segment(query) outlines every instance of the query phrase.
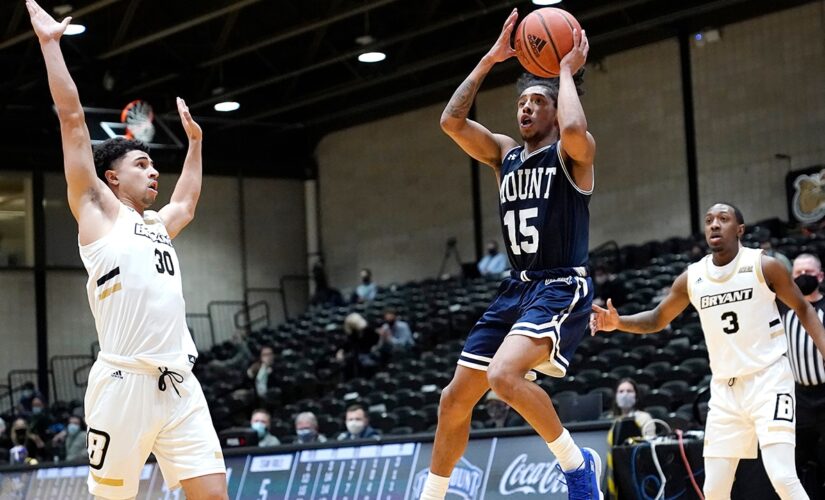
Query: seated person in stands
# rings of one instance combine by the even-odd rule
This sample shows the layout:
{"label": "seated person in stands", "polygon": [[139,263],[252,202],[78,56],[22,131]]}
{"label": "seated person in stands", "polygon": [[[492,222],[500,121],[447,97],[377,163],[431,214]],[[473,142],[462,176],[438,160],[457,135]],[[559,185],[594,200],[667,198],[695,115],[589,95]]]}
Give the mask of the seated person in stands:
{"label": "seated person in stands", "polygon": [[295,427],[297,438],[296,442],[304,444],[308,443],[319,442],[323,443],[327,441],[327,439],[324,435],[319,433],[317,417],[311,412],[302,412],[297,415],[295,419]]}
{"label": "seated person in stands", "polygon": [[487,393],[485,400],[485,408],[489,417],[484,426],[486,428],[493,428],[516,427],[527,425],[522,417],[506,403],[496,394],[492,390]]}
{"label": "seated person in stands", "polygon": [[44,438],[55,432],[50,429],[54,422],[44,398],[41,396],[36,396],[32,398],[31,405],[31,415],[29,419],[29,427],[32,432]]}
{"label": "seated person in stands", "polygon": [[267,447],[276,446],[281,444],[279,439],[270,433],[269,429],[271,422],[271,415],[269,411],[264,409],[257,409],[253,411],[251,418],[250,426],[257,434],[259,439],[258,446],[261,447]]}
{"label": "seated person in stands", "polygon": [[377,292],[377,287],[372,280],[371,269],[363,268],[360,274],[361,283],[357,286],[353,295],[353,302],[358,303],[370,302],[376,298]]}
{"label": "seated person in stands", "polygon": [[356,377],[371,377],[375,372],[378,366],[378,358],[372,354],[372,348],[378,343],[378,336],[376,332],[368,327],[368,322],[363,316],[357,313],[350,313],[345,319],[343,328],[347,338],[336,353],[336,360],[343,365],[345,378],[348,379]]}
{"label": "seated person in stands", "polygon": [[269,379],[273,372],[273,368],[275,357],[273,348],[270,346],[263,346],[261,349],[259,359],[247,369],[247,376],[254,381],[256,394],[263,399],[269,387]]}
{"label": "seated person in stands", "polygon": [[632,419],[638,427],[639,431],[638,435],[642,436],[641,431],[645,430],[645,437],[650,437],[655,435],[655,429],[653,425],[647,426],[647,430],[644,425],[652,420],[652,416],[648,413],[638,409],[638,405],[641,395],[639,391],[637,383],[631,378],[624,378],[619,381],[615,390],[615,398],[611,409],[607,417],[614,419],[614,423],[621,419]]}
{"label": "seated person in stands", "polygon": [[86,426],[81,417],[73,415],[68,418],[68,423],[65,429],[54,436],[52,440],[52,446],[56,453],[62,460],[69,461],[79,460],[87,457],[86,438]]}
{"label": "seated person in stands", "polygon": [[396,311],[389,308],[384,314],[384,323],[377,331],[379,338],[378,347],[389,346],[396,349],[406,349],[412,347],[414,343],[413,335],[410,327],[408,323],[402,320],[398,319]]}
{"label": "seated person in stands", "polygon": [[375,429],[369,426],[369,418],[363,406],[359,404],[355,404],[348,407],[345,414],[345,423],[347,431],[340,434],[337,438],[339,440],[346,440],[363,439],[379,437],[380,433]]}
{"label": "seated person in stands", "polygon": [[31,415],[32,405],[32,401],[35,396],[43,399],[42,393],[38,390],[36,390],[33,382],[25,382],[21,388],[21,395],[18,401],[17,410],[19,414],[26,416]]}
{"label": "seated person in stands", "polygon": [[315,291],[310,300],[310,305],[315,306],[327,307],[334,306],[342,306],[346,304],[340,291],[329,286],[328,280],[322,262],[317,262],[313,267],[312,272]]}
{"label": "seated person in stands", "polygon": [[481,276],[494,278],[501,277],[503,273],[510,268],[507,256],[499,252],[498,243],[494,240],[487,242],[486,254],[477,264],[478,269]]}
{"label": "seated person in stands", "polygon": [[5,421],[0,417],[0,465],[8,463],[9,457],[9,450],[12,448],[13,444],[9,436],[8,430]]}
{"label": "seated person in stands", "polygon": [[10,434],[13,447],[21,447],[25,448],[27,457],[25,463],[31,463],[35,464],[44,461],[50,457],[49,452],[43,439],[38,435],[32,432],[27,421],[23,418],[18,418],[13,422]]}

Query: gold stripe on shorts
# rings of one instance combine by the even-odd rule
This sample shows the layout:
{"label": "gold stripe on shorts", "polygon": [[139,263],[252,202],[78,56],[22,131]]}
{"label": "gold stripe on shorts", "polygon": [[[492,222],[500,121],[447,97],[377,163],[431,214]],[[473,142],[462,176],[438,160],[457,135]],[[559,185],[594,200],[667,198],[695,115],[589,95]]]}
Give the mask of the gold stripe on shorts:
{"label": "gold stripe on shorts", "polygon": [[784,432],[795,433],[795,428],[793,427],[777,426],[772,426],[767,429],[770,432]]}
{"label": "gold stripe on shorts", "polygon": [[784,335],[784,330],[778,330],[778,331],[771,333],[770,336],[771,338],[775,338]]}
{"label": "gold stripe on shorts", "polygon": [[122,287],[120,283],[116,283],[116,284],[109,288],[102,291],[100,295],[99,300],[103,300],[116,292],[121,290]]}
{"label": "gold stripe on shorts", "polygon": [[91,472],[91,475],[94,481],[100,484],[108,486],[113,486],[117,487],[122,486],[124,482],[123,479],[112,479],[100,477]]}
{"label": "gold stripe on shorts", "polygon": [[223,459],[223,456],[222,452],[218,451],[217,451],[214,453],[214,457],[218,459]]}

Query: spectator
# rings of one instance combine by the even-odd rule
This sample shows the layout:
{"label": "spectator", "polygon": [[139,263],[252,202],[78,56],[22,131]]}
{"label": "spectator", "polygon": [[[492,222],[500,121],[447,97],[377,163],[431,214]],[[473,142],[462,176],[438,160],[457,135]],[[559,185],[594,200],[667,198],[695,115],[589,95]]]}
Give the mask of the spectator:
{"label": "spectator", "polygon": [[259,439],[258,446],[261,447],[268,447],[280,445],[279,439],[271,434],[270,434],[269,429],[271,422],[271,416],[270,412],[264,409],[255,409],[252,414],[250,427],[257,433]]}
{"label": "spectator", "polygon": [[318,261],[313,267],[312,272],[312,276],[315,287],[315,291],[310,301],[311,305],[316,306],[341,306],[346,305],[340,291],[329,286],[327,276],[322,263]]}
{"label": "spectator", "polygon": [[373,283],[371,270],[365,268],[362,269],[360,274],[361,282],[356,288],[354,293],[353,302],[361,303],[373,301],[376,297],[377,291],[377,286]]}
{"label": "spectator", "polygon": [[46,437],[51,432],[50,429],[54,422],[48,410],[48,408],[42,396],[36,396],[32,398],[31,405],[31,416],[29,422],[29,427],[32,432],[42,437]]}
{"label": "spectator", "polygon": [[500,277],[505,271],[509,269],[509,263],[506,255],[499,253],[498,244],[494,239],[488,242],[486,249],[486,254],[478,263],[478,269],[480,274],[485,277]]}
{"label": "spectator", "polygon": [[326,437],[318,432],[318,422],[316,416],[311,412],[302,412],[297,415],[295,419],[295,426],[297,438],[297,442],[303,444],[317,442],[323,443],[327,441]]}
{"label": "spectator", "polygon": [[270,385],[270,378],[274,371],[273,367],[275,358],[274,349],[270,346],[263,346],[260,351],[259,360],[254,363],[248,368],[247,373],[248,377],[254,381],[256,393],[260,398],[264,398]]}
{"label": "spectator", "polygon": [[393,310],[389,309],[384,314],[384,323],[377,331],[379,338],[377,346],[380,349],[388,346],[395,349],[406,349],[412,347],[414,343],[412,332],[408,323],[397,318],[397,313]]}
{"label": "spectator", "polygon": [[380,437],[380,433],[369,425],[369,418],[363,406],[359,404],[355,404],[348,407],[345,414],[345,423],[347,431],[340,434],[337,439],[340,440],[348,440],[374,438]]}
{"label": "spectator", "polygon": [[501,400],[497,394],[491,390],[487,394],[485,401],[485,408],[489,417],[485,424],[485,428],[498,428],[526,426],[525,420],[505,402]]}
{"label": "spectator", "polygon": [[8,463],[9,457],[9,451],[13,446],[13,444],[9,437],[8,431],[5,421],[0,417],[0,464],[4,464]]}
{"label": "spectator", "polygon": [[353,378],[358,376],[369,377],[373,375],[378,365],[378,360],[372,355],[372,348],[378,341],[378,336],[376,332],[368,327],[368,322],[363,316],[357,313],[351,313],[345,319],[343,328],[347,338],[336,353],[336,359],[343,365],[345,378]]}
{"label": "spectator", "polygon": [[62,459],[68,461],[78,460],[87,457],[86,440],[86,427],[82,418],[73,415],[69,417],[68,424],[64,430],[55,435],[52,441],[52,447]]}
{"label": "spectator", "polygon": [[43,396],[39,391],[35,389],[34,383],[29,381],[24,383],[21,387],[21,395],[18,401],[18,413],[22,414],[27,416],[31,414],[32,406],[32,401],[34,397],[39,397],[42,401]]}
{"label": "spectator", "polygon": [[652,416],[648,413],[638,409],[637,405],[640,399],[640,395],[638,386],[634,380],[630,378],[624,378],[619,381],[616,388],[613,405],[608,416],[616,420],[627,418],[632,419],[641,431],[645,431],[645,437],[649,437],[655,435],[655,430],[650,426],[645,430],[645,424],[652,420]]}
{"label": "spectator", "polygon": [[30,430],[27,421],[23,418],[18,418],[13,422],[11,430],[11,440],[13,444],[12,453],[12,462],[17,463],[36,464],[45,460],[48,456],[46,446],[42,438]]}

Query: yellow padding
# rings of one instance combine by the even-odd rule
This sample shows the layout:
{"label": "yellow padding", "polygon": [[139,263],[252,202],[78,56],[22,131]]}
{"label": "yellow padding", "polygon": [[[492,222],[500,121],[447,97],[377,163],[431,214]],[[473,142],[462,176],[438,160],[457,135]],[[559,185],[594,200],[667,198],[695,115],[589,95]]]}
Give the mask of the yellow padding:
{"label": "yellow padding", "polygon": [[124,485],[122,484],[124,483],[123,479],[112,479],[104,478],[97,476],[93,473],[90,473],[94,481],[102,485],[119,487]]}

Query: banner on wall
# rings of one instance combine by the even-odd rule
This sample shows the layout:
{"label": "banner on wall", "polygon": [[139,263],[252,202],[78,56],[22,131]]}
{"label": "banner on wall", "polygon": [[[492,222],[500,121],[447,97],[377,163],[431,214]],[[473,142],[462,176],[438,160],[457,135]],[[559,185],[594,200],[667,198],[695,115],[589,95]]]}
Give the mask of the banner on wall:
{"label": "banner on wall", "polygon": [[807,224],[819,222],[825,215],[825,165],[817,165],[803,169],[792,171],[787,174],[785,179],[789,221]]}

